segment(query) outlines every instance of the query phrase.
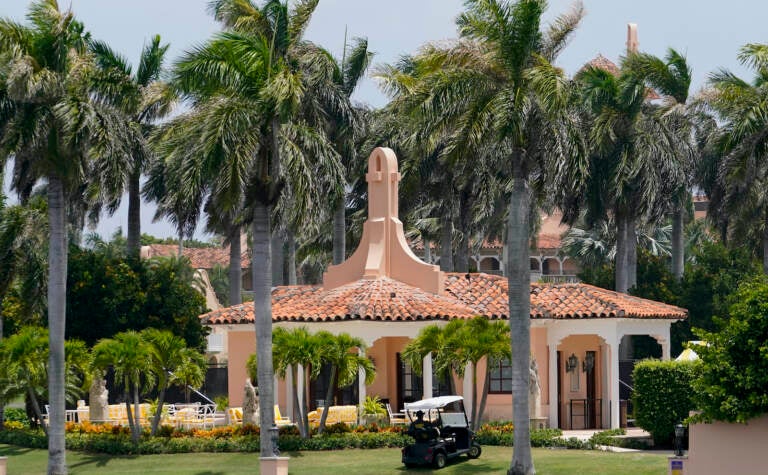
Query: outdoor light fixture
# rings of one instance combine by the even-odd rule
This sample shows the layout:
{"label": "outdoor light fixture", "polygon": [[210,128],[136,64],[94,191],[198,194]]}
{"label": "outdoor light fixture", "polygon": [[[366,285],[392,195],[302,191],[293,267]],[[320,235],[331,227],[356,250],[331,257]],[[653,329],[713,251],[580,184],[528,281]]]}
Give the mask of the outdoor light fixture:
{"label": "outdoor light fixture", "polygon": [[685,432],[684,426],[679,422],[675,427],[674,431],[675,437],[674,443],[675,447],[675,455],[679,457],[683,456],[683,439]]}
{"label": "outdoor light fixture", "polygon": [[575,371],[578,366],[578,359],[575,354],[572,353],[572,355],[568,357],[568,358],[566,362],[566,370],[567,372],[571,372]]}
{"label": "outdoor light fixture", "polygon": [[279,445],[279,430],[276,424],[273,423],[272,427],[269,429],[270,433],[270,438],[272,447],[272,451],[275,457],[280,456]]}
{"label": "outdoor light fixture", "polygon": [[593,370],[595,361],[594,358],[594,353],[592,352],[587,352],[585,358],[583,362],[583,370],[585,373],[589,372]]}

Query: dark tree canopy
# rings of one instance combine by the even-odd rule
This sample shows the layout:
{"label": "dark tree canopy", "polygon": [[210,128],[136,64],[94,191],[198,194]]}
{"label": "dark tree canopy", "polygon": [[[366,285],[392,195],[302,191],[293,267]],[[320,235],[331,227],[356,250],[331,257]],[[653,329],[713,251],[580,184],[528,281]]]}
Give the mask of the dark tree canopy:
{"label": "dark tree canopy", "polygon": [[188,278],[192,271],[178,272],[177,263],[138,261],[111,255],[107,253],[72,247],[70,251],[70,260],[68,269],[67,316],[67,338],[79,338],[92,345],[101,338],[108,338],[119,332],[129,330],[140,330],[151,327],[168,330],[184,339],[189,347],[202,348],[206,331],[200,323],[198,316],[206,311],[205,301],[202,295],[193,288]]}

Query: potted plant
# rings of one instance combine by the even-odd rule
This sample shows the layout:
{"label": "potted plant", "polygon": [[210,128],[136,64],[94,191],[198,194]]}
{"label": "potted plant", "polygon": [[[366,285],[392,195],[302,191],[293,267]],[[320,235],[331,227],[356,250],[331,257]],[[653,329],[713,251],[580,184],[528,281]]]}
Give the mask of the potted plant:
{"label": "potted plant", "polygon": [[387,413],[386,409],[378,396],[366,396],[365,400],[361,406],[360,411],[360,422],[364,425],[375,423],[381,425],[387,422]]}

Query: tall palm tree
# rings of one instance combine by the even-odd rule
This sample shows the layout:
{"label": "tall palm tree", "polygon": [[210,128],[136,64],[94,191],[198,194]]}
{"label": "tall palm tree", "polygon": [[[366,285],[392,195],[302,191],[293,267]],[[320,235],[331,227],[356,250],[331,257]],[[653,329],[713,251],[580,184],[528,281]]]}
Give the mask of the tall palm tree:
{"label": "tall palm tree", "polygon": [[[170,45],[161,45],[160,35],[155,35],[143,49],[135,73],[125,59],[105,42],[92,40],[88,48],[94,54],[98,65],[103,69],[105,78],[100,81],[101,98],[117,107],[124,113],[129,128],[132,132],[130,138],[131,166],[126,172],[125,180],[128,197],[127,250],[129,255],[138,257],[141,244],[140,211],[141,206],[140,179],[149,161],[150,151],[148,138],[156,123],[170,112],[175,101],[173,90],[162,80],[164,57]],[[111,206],[113,212],[119,202],[113,202]]]}
{"label": "tall palm tree", "polygon": [[610,213],[616,225],[615,290],[625,293],[636,283],[636,268],[637,226],[642,219],[657,223],[666,206],[667,198],[679,190],[683,173],[682,158],[689,149],[671,116],[658,114],[658,108],[646,101],[647,90],[643,76],[629,67],[632,55],[622,61],[619,75],[591,65],[584,68],[576,77],[582,88],[583,98],[589,109],[589,141],[591,145],[589,162],[581,179],[572,180],[580,189],[571,192],[583,200],[589,225],[607,219]]}
{"label": "tall palm tree", "polygon": [[[2,167],[11,156],[14,163],[13,188],[24,198],[28,197],[34,185],[41,180],[47,180],[48,210],[49,218],[48,315],[50,347],[49,366],[50,425],[48,474],[67,473],[64,448],[65,394],[65,352],[64,348],[67,242],[67,207],[74,191],[89,183],[103,194],[116,192],[107,179],[100,182],[105,186],[94,186],[99,179],[119,176],[123,167],[125,132],[118,133],[121,124],[118,112],[94,102],[91,94],[95,69],[86,53],[89,36],[71,11],[60,11],[56,0],[37,0],[29,6],[26,25],[4,18],[0,23],[0,46],[7,58],[0,67],[0,102],[4,104],[0,113],[1,148],[0,159]],[[98,167],[94,167],[94,157],[99,157]]]}
{"label": "tall palm tree", "polygon": [[364,351],[367,347],[361,338],[353,337],[346,333],[334,335],[329,332],[323,331],[316,335],[319,341],[320,350],[319,354],[321,363],[330,365],[330,374],[325,399],[326,403],[319,423],[318,434],[322,434],[325,429],[325,425],[334,393],[338,387],[343,387],[353,383],[359,375],[361,369],[365,374],[365,384],[371,384],[376,376],[375,367],[370,359],[360,354],[360,350]]}
{"label": "tall palm tree", "polygon": [[[298,381],[302,380],[307,388],[307,373],[311,371],[310,379],[315,379],[319,374],[322,367],[320,359],[320,341],[316,335],[311,335],[305,326],[289,330],[279,327],[273,331],[273,357],[276,375],[284,378],[290,367],[292,379],[292,387],[295,406],[298,410],[298,427],[301,435],[305,438],[309,437],[309,430],[306,399],[305,395],[299,395],[298,388]],[[299,366],[303,367],[303,373],[299,373]]]}
{"label": "tall palm tree", "polygon": [[[124,386],[126,411],[133,442],[138,443],[141,433],[140,419],[141,415],[139,409],[141,388],[148,388],[153,380],[151,354],[149,346],[139,333],[134,331],[127,331],[116,334],[113,338],[102,339],[93,347],[93,363],[95,368],[103,371],[110,367],[115,371],[115,381],[120,381]],[[130,404],[133,400],[133,410]]]}
{"label": "tall palm tree", "polygon": [[530,347],[529,219],[532,207],[532,188],[561,166],[548,167],[549,162],[562,163],[580,156],[579,150],[572,146],[576,130],[564,112],[569,84],[562,71],[551,65],[579,23],[583,13],[580,4],[572,11],[559,17],[544,31],[540,31],[541,19],[546,3],[542,0],[523,0],[512,2],[497,0],[469,0],[457,20],[461,38],[455,43],[426,46],[420,54],[426,58],[416,66],[429,69],[418,84],[407,84],[407,92],[434,137],[444,137],[447,129],[450,138],[449,149],[460,155],[466,150],[479,150],[485,144],[493,144],[497,155],[504,158],[496,167],[511,184],[507,189],[508,209],[506,233],[509,311],[512,349],[514,424],[514,451],[508,474],[527,474],[535,472],[531,456],[528,398]]}
{"label": "tall palm tree", "polygon": [[628,68],[636,72],[640,77],[645,79],[645,83],[663,95],[664,103],[660,111],[671,120],[674,132],[678,133],[680,141],[676,141],[682,153],[677,165],[683,168],[681,175],[686,179],[680,182],[670,201],[672,220],[672,241],[671,245],[672,273],[679,281],[682,277],[685,259],[684,220],[687,205],[690,200],[690,190],[693,178],[692,154],[686,153],[686,149],[693,150],[694,144],[687,145],[693,140],[698,115],[688,102],[692,73],[685,56],[670,47],[663,60],[649,54],[634,54],[629,57],[627,63]]}
{"label": "tall palm tree", "polygon": [[[227,131],[238,140],[247,172],[245,207],[252,220],[252,260],[258,375],[260,395],[260,426],[269,428],[274,422],[273,366],[272,362],[271,263],[270,241],[272,214],[286,188],[286,177],[290,177],[291,211],[298,214],[312,211],[311,201],[314,175],[327,176],[330,169],[340,176],[337,157],[327,152],[325,136],[305,123],[295,120],[305,93],[318,83],[327,84],[328,57],[322,49],[302,38],[318,0],[301,0],[291,5],[275,0],[269,0],[260,6],[248,0],[218,0],[210,3],[210,10],[226,29],[207,43],[186,55],[175,65],[178,85],[191,97],[202,98],[216,93],[240,120],[236,127]],[[274,454],[268,432],[263,430],[260,447],[262,456],[267,457]],[[318,162],[321,157],[331,166],[317,167]],[[313,150],[313,155],[303,154],[304,150]]]}
{"label": "tall palm tree", "polygon": [[[341,62],[334,61],[336,70],[333,76],[335,82],[349,101],[351,97],[368,68],[374,55],[368,48],[368,42],[366,38],[354,38],[351,45],[347,44],[345,31],[345,42]],[[362,161],[356,159],[356,136],[360,135],[362,122],[358,118],[353,116],[351,121],[345,114],[332,114],[328,121],[329,139],[333,143],[342,160],[348,178],[357,176],[360,172]],[[346,194],[343,189],[333,214],[333,264],[340,264],[346,257]]]}
{"label": "tall palm tree", "polygon": [[768,133],[768,122],[766,108],[768,92],[768,44],[747,44],[741,48],[738,58],[742,64],[754,70],[755,76],[750,83],[723,69],[711,75],[709,80],[715,91],[707,97],[707,101],[722,122],[722,128],[716,137],[716,145],[720,156],[717,173],[719,185],[723,191],[722,204],[719,211],[727,217],[727,237],[738,243],[759,243],[756,254],[762,255],[764,272],[768,275],[768,195],[765,191],[768,183]]}

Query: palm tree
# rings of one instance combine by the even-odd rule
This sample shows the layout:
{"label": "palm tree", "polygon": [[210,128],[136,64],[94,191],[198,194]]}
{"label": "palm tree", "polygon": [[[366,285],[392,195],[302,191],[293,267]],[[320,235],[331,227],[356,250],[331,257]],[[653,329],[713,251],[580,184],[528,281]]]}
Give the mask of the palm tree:
{"label": "palm tree", "polygon": [[[117,111],[94,102],[90,93],[94,71],[90,57],[85,54],[89,36],[71,11],[60,11],[56,0],[36,0],[31,4],[27,16],[28,26],[5,18],[0,24],[0,46],[8,58],[0,67],[0,103],[4,104],[0,117],[1,144],[0,165],[4,166],[9,157],[13,158],[15,172],[12,186],[25,200],[37,182],[43,179],[47,181],[49,225],[48,312],[50,347],[49,367],[50,425],[48,474],[66,474],[64,445],[65,397],[65,352],[64,348],[67,242],[67,207],[70,203],[73,191],[88,183],[105,195],[115,191],[111,186],[95,186],[99,182],[107,184],[111,181],[99,179],[119,176],[123,166],[125,136]],[[100,159],[98,169],[92,166],[97,155]]]}
{"label": "palm tree", "polygon": [[629,67],[633,56],[622,60],[619,76],[591,65],[584,68],[576,77],[582,87],[583,99],[589,108],[589,140],[591,144],[590,157],[583,180],[577,178],[574,183],[581,184],[581,189],[571,191],[585,203],[588,224],[607,219],[609,213],[616,224],[615,290],[625,293],[636,283],[637,224],[643,219],[653,223],[659,220],[661,212],[666,209],[667,198],[679,191],[683,173],[682,159],[690,150],[686,145],[687,141],[670,116],[659,115],[657,107],[646,102],[647,91],[643,76]]}
{"label": "palm tree", "polygon": [[[311,371],[310,379],[315,379],[319,374],[322,367],[320,360],[320,341],[316,335],[311,335],[305,326],[289,330],[279,327],[273,331],[273,357],[276,374],[282,378],[286,376],[289,366],[292,373],[292,385],[294,400],[294,404],[298,409],[298,415],[297,420],[300,433],[304,438],[309,437],[309,429],[307,413],[306,397],[298,393],[298,382],[301,378],[307,388],[307,373]],[[303,373],[299,374],[299,366],[303,367]]]}
{"label": "palm tree", "polygon": [[[458,360],[461,364],[457,368],[466,368],[466,363],[470,363],[472,367],[472,419],[473,429],[477,430],[480,426],[488,394],[491,362],[505,361],[511,358],[511,350],[509,346],[509,326],[500,321],[491,322],[486,317],[477,317],[471,320],[466,321],[462,330],[449,341],[445,348],[446,352],[455,352],[458,356]],[[481,360],[486,360],[480,403],[477,396],[478,365]],[[441,363],[438,359],[438,368]]]}
{"label": "palm tree", "polygon": [[678,184],[678,188],[670,200],[672,219],[672,244],[671,248],[672,264],[672,273],[679,281],[682,277],[685,259],[684,224],[685,208],[689,201],[694,169],[690,154],[685,154],[685,148],[693,149],[693,145],[685,146],[694,136],[694,128],[697,124],[697,115],[688,103],[692,72],[684,56],[670,47],[663,60],[648,54],[634,54],[629,57],[627,66],[645,79],[646,84],[662,94],[665,100],[661,112],[675,122],[674,130],[680,134],[680,140],[675,142],[682,145],[683,155],[677,165],[683,168],[683,175],[686,179]]}
{"label": "palm tree", "polygon": [[[43,418],[39,401],[40,395],[44,393],[47,379],[46,362],[48,355],[48,348],[47,333],[45,329],[38,327],[26,327],[3,342],[3,361],[8,380],[16,382],[17,395],[24,395],[31,405],[38,421],[43,422]],[[49,435],[49,428],[43,423],[42,427],[46,434]]]}
{"label": "palm tree", "polygon": [[[103,371],[111,366],[115,374],[115,380],[122,382],[125,393],[125,401],[127,416],[132,435],[133,442],[138,443],[141,433],[140,416],[140,388],[148,388],[153,381],[151,351],[147,343],[137,331],[127,331],[116,334],[113,338],[101,339],[93,348],[93,363],[95,368]],[[133,398],[134,409],[131,408],[131,398]]]}
{"label": "palm tree", "polygon": [[[130,138],[131,166],[127,171],[125,180],[128,196],[127,255],[138,257],[141,244],[140,213],[141,202],[140,179],[149,161],[151,152],[149,148],[148,138],[156,123],[169,113],[174,102],[173,90],[162,79],[164,58],[169,45],[161,45],[160,35],[155,35],[149,44],[144,46],[135,73],[124,58],[103,41],[92,41],[89,46],[90,50],[95,56],[97,63],[104,71],[105,80],[100,81],[101,95],[104,100],[118,108],[124,113],[127,124],[132,133]],[[111,204],[112,210],[116,210],[117,202]]]}
{"label": "palm tree", "polygon": [[359,354],[360,349],[364,351],[367,347],[361,338],[353,337],[346,333],[334,335],[329,332],[323,331],[317,334],[320,350],[319,354],[321,364],[330,364],[330,373],[323,412],[319,423],[318,434],[323,434],[330,406],[337,387],[343,387],[353,383],[359,375],[361,369],[365,374],[365,384],[371,384],[375,377],[375,367],[370,359]]}
{"label": "palm tree", "polygon": [[172,376],[171,384],[183,387],[185,394],[185,401],[190,402],[190,391],[201,387],[205,381],[205,373],[206,361],[204,355],[197,350],[190,348],[183,348],[181,352],[180,362]]}
{"label": "palm tree", "polygon": [[183,339],[174,335],[170,332],[150,328],[142,331],[141,336],[148,344],[150,362],[153,373],[157,376],[159,393],[158,398],[157,408],[151,424],[151,435],[155,436],[162,414],[163,406],[165,399],[165,394],[172,380],[171,374],[178,370],[182,363],[184,354],[182,350],[186,349],[186,344]]}
{"label": "palm tree", "polygon": [[[368,48],[368,42],[366,38],[354,38],[351,45],[347,44],[345,31],[345,42],[341,62],[334,61],[336,69],[333,76],[335,82],[349,101],[354,92],[369,66],[374,55]],[[353,177],[359,174],[362,161],[356,160],[356,136],[361,134],[361,121],[354,115],[350,121],[346,115],[337,113],[328,121],[329,139],[335,146],[347,171],[346,176]],[[343,189],[333,215],[333,264],[337,265],[343,262],[346,257],[346,194]]]}
{"label": "palm tree", "polygon": [[[434,138],[450,137],[448,150],[458,154],[493,144],[497,156],[504,157],[496,168],[509,180],[506,243],[508,254],[506,269],[509,277],[509,310],[513,359],[514,451],[508,474],[527,474],[535,472],[531,456],[528,398],[530,346],[529,218],[532,208],[532,188],[565,162],[579,158],[579,149],[573,145],[577,130],[565,111],[568,83],[562,72],[551,64],[579,23],[583,13],[580,4],[571,12],[557,18],[547,30],[540,31],[541,17],[546,5],[543,0],[522,0],[515,2],[496,0],[470,0],[457,21],[461,39],[451,44],[428,45],[420,54],[426,59],[416,63],[416,67],[427,69],[419,84],[408,84],[406,90],[411,101]],[[552,162],[559,166],[546,166]]]}
{"label": "palm tree", "polygon": [[715,91],[707,97],[707,101],[723,124],[716,138],[716,144],[720,157],[717,172],[719,186],[723,189],[722,204],[718,212],[727,217],[727,236],[737,243],[760,242],[757,255],[762,254],[764,273],[768,274],[768,195],[765,191],[768,183],[768,152],[766,108],[768,93],[768,55],[768,44],[747,44],[741,48],[738,58],[742,64],[754,70],[756,77],[750,82],[740,79],[728,70],[721,70],[711,75],[709,80]]}
{"label": "palm tree", "polygon": [[[268,0],[261,7],[247,0],[218,0],[211,3],[211,11],[226,29],[204,45],[183,57],[176,65],[177,82],[189,97],[203,98],[215,94],[238,121],[228,132],[240,145],[237,150],[245,160],[240,162],[247,172],[245,208],[252,220],[252,259],[258,375],[260,395],[260,426],[269,427],[275,422],[272,408],[274,404],[272,351],[271,266],[270,240],[272,213],[284,191],[290,192],[290,211],[298,215],[312,211],[313,184],[315,175],[328,179],[331,171],[341,178],[337,158],[322,134],[306,123],[295,120],[305,94],[318,85],[328,85],[329,59],[323,50],[302,38],[318,0],[301,0],[290,6],[277,0]],[[265,457],[274,455],[268,431],[262,431],[261,455]],[[286,177],[290,177],[290,186],[286,187]],[[213,135],[206,143],[216,142]],[[313,150],[312,155],[304,154],[305,150]]]}

